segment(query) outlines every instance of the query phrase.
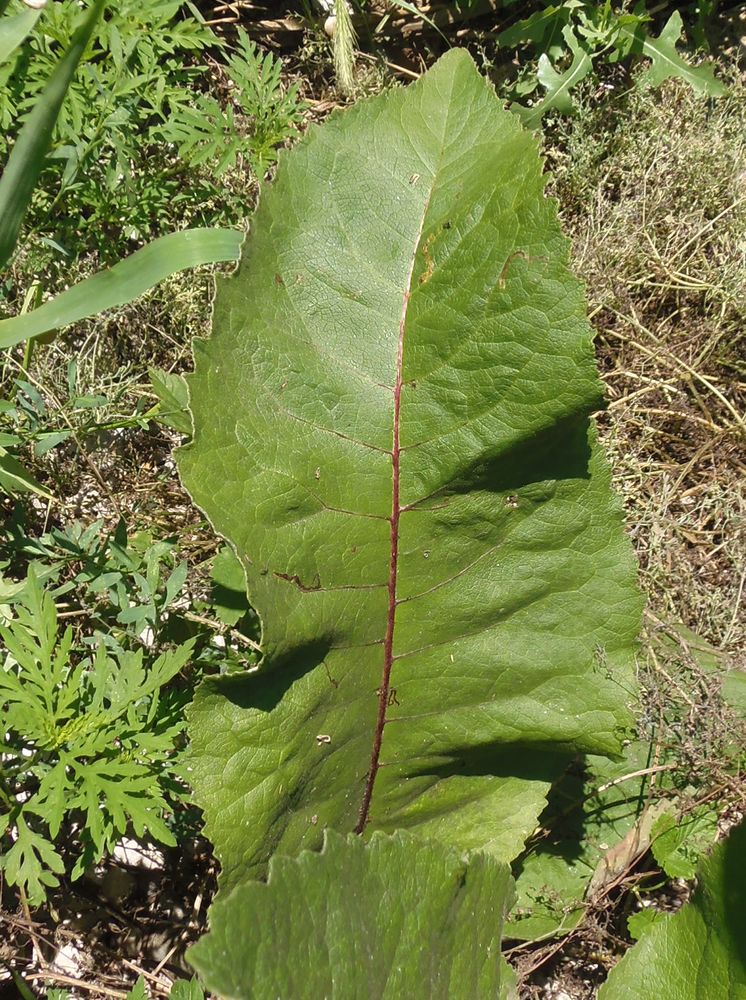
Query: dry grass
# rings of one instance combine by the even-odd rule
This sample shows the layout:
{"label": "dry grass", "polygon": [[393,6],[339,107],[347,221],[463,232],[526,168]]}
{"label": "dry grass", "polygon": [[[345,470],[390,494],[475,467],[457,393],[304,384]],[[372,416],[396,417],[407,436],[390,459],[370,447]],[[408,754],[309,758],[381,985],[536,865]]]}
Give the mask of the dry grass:
{"label": "dry grass", "polygon": [[609,410],[602,418],[603,437],[628,514],[628,524],[640,559],[641,581],[653,609],[666,620],[682,621],[718,647],[737,654],[746,639],[744,596],[746,504],[743,335],[746,321],[746,81],[731,68],[731,95],[714,105],[698,98],[678,81],[670,81],[657,93],[634,90],[614,105],[586,109],[581,118],[563,127],[558,149],[549,150],[565,226],[573,237],[575,268],[586,282],[602,371],[608,390]]}
{"label": "dry grass", "polygon": [[[101,517],[109,528],[123,515],[132,530],[145,529],[162,538],[180,532],[186,522],[199,520],[177,478],[171,452],[179,437],[143,415],[157,402],[149,383],[148,371],[151,366],[177,372],[191,369],[191,340],[208,334],[213,284],[212,274],[206,270],[172,276],[143,299],[77,325],[48,344],[37,344],[30,364],[25,366],[20,350],[8,355],[5,367],[5,391],[10,393],[12,379],[23,379],[36,388],[47,407],[43,430],[72,429],[74,434],[60,446],[36,459],[27,445],[21,456],[56,498],[49,504],[33,501],[30,512],[37,528],[79,519],[87,523]],[[102,405],[92,410],[76,410],[70,406],[69,363],[75,360],[74,394],[104,396]]]}

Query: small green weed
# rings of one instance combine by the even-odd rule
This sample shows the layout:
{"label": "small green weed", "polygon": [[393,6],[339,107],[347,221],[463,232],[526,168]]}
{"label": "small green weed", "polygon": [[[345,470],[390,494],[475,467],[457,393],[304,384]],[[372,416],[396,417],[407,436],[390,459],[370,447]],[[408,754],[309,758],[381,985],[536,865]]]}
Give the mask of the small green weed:
{"label": "small green weed", "polygon": [[[523,4],[474,2],[425,6],[403,2],[392,3],[386,17],[380,18],[377,6],[362,0],[337,0],[324,6],[333,14],[328,20],[338,85],[345,94],[356,90],[353,69],[355,35],[350,10],[355,13],[361,39],[380,44],[384,39],[398,47],[403,36],[410,40],[422,39],[422,55],[431,56],[433,45],[458,44],[458,33],[472,35],[485,65],[494,72],[499,91],[528,127],[539,128],[545,112],[568,114],[575,110],[574,94],[584,78],[598,80],[599,69],[644,62],[645,70],[640,82],[653,88],[670,77],[681,78],[698,93],[710,96],[724,95],[725,89],[711,69],[678,50],[686,26],[695,45],[706,49],[718,6],[710,2],[684,7],[667,3],[652,4],[607,0],[601,3],[572,0],[557,3],[533,2]],[[403,67],[389,64],[401,72]]]}
{"label": "small green weed", "polygon": [[[236,221],[244,213],[238,199],[232,200],[229,186],[216,180],[230,168],[242,173],[240,188],[245,195],[247,171],[254,178],[261,176],[272,161],[277,147],[294,134],[303,112],[295,86],[286,89],[280,81],[281,62],[240,33],[235,49],[221,62],[225,43],[206,26],[192,6],[180,0],[162,0],[144,5],[132,0],[122,0],[99,25],[58,119],[52,151],[27,222],[24,259],[31,250],[35,272],[43,265],[63,273],[73,259],[93,250],[102,262],[113,262],[143,241],[171,229]],[[4,159],[56,61],[78,24],[80,13],[75,4],[52,4],[44,11],[28,41],[0,69],[0,159]]]}
{"label": "small green weed", "polygon": [[253,629],[235,559],[226,548],[214,564],[211,589],[202,600],[186,597],[187,562],[178,559],[173,541],[154,541],[146,534],[129,539],[122,523],[112,537],[97,523],[84,527],[75,523],[34,540],[25,534],[18,517],[7,525],[3,566],[17,581],[19,562],[30,559],[26,576],[18,582],[0,575],[0,638],[7,653],[0,672],[0,714],[6,735],[0,772],[1,867],[9,883],[23,889],[32,903],[39,904],[65,871],[74,879],[109,852],[120,838],[131,831],[172,845],[194,822],[183,822],[189,796],[181,777],[179,750],[183,745],[184,709],[202,672],[246,668],[245,650],[256,644],[238,629]]}
{"label": "small green weed", "polygon": [[[204,1000],[205,995],[196,978],[189,980],[176,980],[168,993],[169,1000]],[[140,976],[132,988],[126,995],[125,1000],[149,1000],[144,978]],[[69,991],[61,989],[49,989],[47,993],[47,1000],[71,1000]]]}
{"label": "small green weed", "polygon": [[46,887],[54,887],[65,865],[54,843],[63,830],[78,842],[77,859],[71,874],[74,879],[107,851],[132,827],[137,835],[149,834],[163,843],[176,844],[165,820],[183,791],[175,775],[174,748],[184,726],[184,698],[161,690],[184,667],[193,649],[190,641],[146,661],[143,652],[124,649],[111,637],[86,656],[74,649],[71,625],[59,634],[56,604],[31,571],[14,606],[14,614],[0,630],[7,653],[0,679],[3,727],[6,732],[1,792],[6,836],[13,844],[4,851],[1,864],[8,882],[23,888],[32,903],[42,903]]}
{"label": "small green weed", "polygon": [[80,391],[77,360],[72,359],[67,362],[65,392],[58,395],[50,386],[43,386],[21,369],[27,377],[8,379],[4,387],[7,397],[0,400],[0,492],[14,497],[28,492],[46,498],[53,497],[54,489],[39,482],[29,470],[48,454],[70,442],[79,447],[86,439],[130,427],[146,428],[150,414],[146,399],[142,397],[137,401],[133,412],[125,413],[122,407],[129,380],[123,380],[116,385],[100,387],[100,392]]}
{"label": "small green weed", "polygon": [[236,47],[221,69],[227,78],[231,99],[224,107],[211,96],[199,95],[193,107],[183,105],[175,107],[159,131],[160,138],[177,145],[181,157],[194,166],[210,165],[218,175],[228,169],[247,165],[256,176],[261,177],[275,158],[277,148],[294,135],[302,117],[297,84],[285,89],[281,81],[281,62],[270,53],[262,53],[243,30],[239,29]]}

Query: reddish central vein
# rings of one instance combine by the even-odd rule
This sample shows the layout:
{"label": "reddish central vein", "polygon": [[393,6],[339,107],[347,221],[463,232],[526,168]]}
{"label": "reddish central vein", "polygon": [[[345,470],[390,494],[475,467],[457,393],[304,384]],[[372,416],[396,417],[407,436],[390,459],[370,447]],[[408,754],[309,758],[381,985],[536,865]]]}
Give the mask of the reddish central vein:
{"label": "reddish central vein", "polygon": [[393,392],[394,402],[392,455],[392,505],[390,519],[390,555],[386,630],[383,649],[384,658],[381,684],[378,690],[378,710],[369,770],[367,774],[363,798],[354,832],[358,834],[362,833],[367,823],[376,776],[379,768],[383,734],[390,693],[396,606],[399,533],[399,523],[402,510],[400,503],[400,417],[405,325],[415,263],[429,203],[429,197],[423,211],[420,226],[411,260],[403,299],[399,330],[395,380]]}

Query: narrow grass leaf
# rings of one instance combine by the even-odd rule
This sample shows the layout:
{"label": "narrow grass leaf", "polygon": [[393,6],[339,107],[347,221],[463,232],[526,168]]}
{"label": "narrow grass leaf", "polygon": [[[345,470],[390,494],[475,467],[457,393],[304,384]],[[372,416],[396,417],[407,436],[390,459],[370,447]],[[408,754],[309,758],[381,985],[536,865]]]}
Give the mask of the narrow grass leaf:
{"label": "narrow grass leaf", "polygon": [[22,493],[33,493],[46,499],[53,499],[52,494],[40,484],[15,456],[7,452],[4,448],[0,447],[0,492],[4,491],[11,496]]}
{"label": "narrow grass leaf", "polygon": [[74,35],[69,48],[58,64],[19,134],[0,179],[0,268],[4,267],[14,250],[24,216],[43,166],[51,141],[57,117],[75,72],[96,24],[106,5],[106,0],[95,0],[83,22]]}
{"label": "narrow grass leaf", "polygon": [[0,19],[0,65],[7,61],[14,51],[25,39],[33,28],[42,10],[27,9],[17,14]]}
{"label": "narrow grass leaf", "polygon": [[389,5],[403,9],[413,15],[418,19],[425,23],[438,32],[442,39],[450,46],[450,42],[448,38],[438,26],[425,12],[406,0],[389,0]]}
{"label": "narrow grass leaf", "polygon": [[77,284],[31,312],[0,321],[0,350],[20,342],[73,323],[106,310],[132,301],[174,273],[205,264],[234,261],[238,259],[243,235],[240,231],[225,229],[194,229],[175,233],[159,238],[112,267]]}

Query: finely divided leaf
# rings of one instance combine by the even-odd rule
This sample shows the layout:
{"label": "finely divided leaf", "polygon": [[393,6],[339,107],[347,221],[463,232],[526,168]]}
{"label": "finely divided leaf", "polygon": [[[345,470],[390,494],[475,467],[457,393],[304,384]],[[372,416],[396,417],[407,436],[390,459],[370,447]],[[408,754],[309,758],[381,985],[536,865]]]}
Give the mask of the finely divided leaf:
{"label": "finely divided leaf", "polygon": [[430,1000],[465,1000],[500,996],[504,967],[499,953],[503,916],[511,896],[509,868],[484,854],[468,857],[435,843],[422,842],[408,834],[376,835],[367,844],[359,838],[327,832],[321,854],[303,852],[296,860],[277,856],[271,862],[268,883],[245,883],[211,909],[211,931],[188,954],[208,988],[227,1000],[274,1000],[278,998],[344,998],[348,1000],[400,1000],[405,997],[426,997]]}
{"label": "finely divided leaf", "polygon": [[[47,887],[51,888],[59,886],[58,876],[64,872],[64,863],[48,838],[29,828],[22,813],[15,817],[15,839],[8,851],[0,857],[3,873],[9,884],[23,886],[31,905],[40,905],[44,900]],[[6,817],[0,817],[3,828],[6,824]]]}
{"label": "finely divided leaf", "polygon": [[197,344],[196,372],[189,382],[195,441],[180,452],[179,463],[187,488],[242,560],[252,601],[262,619],[264,660],[257,673],[208,679],[191,709],[192,783],[229,886],[264,872],[270,855],[320,847],[325,829],[369,833],[407,828],[465,849],[485,849],[504,859],[515,857],[543,806],[546,790],[574,752],[615,753],[628,715],[629,677],[640,608],[631,553],[589,419],[601,400],[582,291],[567,269],[567,253],[533,139],[500,104],[465,52],[453,50],[415,84],[360,103],[309,134],[280,164],[276,182],[263,195],[237,276],[220,284],[212,338]]}
{"label": "finely divided leaf", "polygon": [[700,868],[698,887],[692,900],[674,915],[654,924],[611,972],[608,980],[599,993],[599,1000],[637,1000],[650,997],[659,1000],[746,1000],[746,936],[744,921],[746,909],[746,826],[742,825],[713,851]]}

